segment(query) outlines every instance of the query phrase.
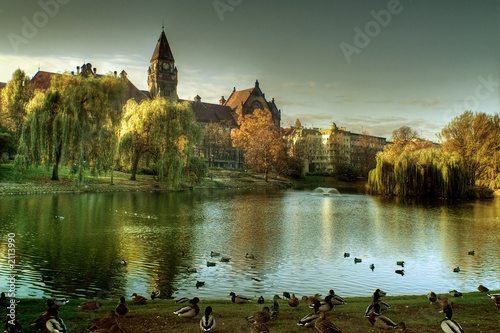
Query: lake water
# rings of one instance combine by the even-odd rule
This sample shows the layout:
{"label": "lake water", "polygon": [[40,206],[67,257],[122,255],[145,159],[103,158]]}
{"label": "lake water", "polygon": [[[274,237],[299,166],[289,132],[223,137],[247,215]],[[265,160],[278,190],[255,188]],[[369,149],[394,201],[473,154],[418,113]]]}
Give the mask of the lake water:
{"label": "lake water", "polygon": [[[263,295],[268,298],[283,291],[305,296],[318,292],[324,295],[332,288],[341,296],[369,296],[377,287],[387,291],[389,295],[425,294],[432,290],[442,294],[454,289],[464,292],[477,290],[479,283],[492,289],[500,289],[500,200],[461,202],[420,201],[349,194],[324,195],[305,191],[198,190],[184,193],[141,193],[57,194],[0,197],[0,290],[8,290],[7,235],[15,232],[17,283],[17,297],[65,297],[129,296],[134,292],[143,294],[154,289],[161,290],[164,297],[198,296],[202,298],[227,298],[231,291],[253,297]],[[211,251],[221,252],[221,257],[211,257]],[[220,262],[222,256],[232,257],[229,262]],[[405,260],[404,268],[396,265],[397,260]],[[395,269],[404,269],[404,275],[396,274]],[[207,268],[207,261],[215,262],[215,266]],[[197,281],[205,282],[204,286],[196,288]],[[244,258],[247,253],[252,254],[256,259]],[[196,268],[197,272],[189,272],[187,267]],[[460,272],[453,272],[453,267],[460,267]],[[353,262],[355,257],[362,259],[360,263]],[[475,255],[467,254],[474,249]]]}

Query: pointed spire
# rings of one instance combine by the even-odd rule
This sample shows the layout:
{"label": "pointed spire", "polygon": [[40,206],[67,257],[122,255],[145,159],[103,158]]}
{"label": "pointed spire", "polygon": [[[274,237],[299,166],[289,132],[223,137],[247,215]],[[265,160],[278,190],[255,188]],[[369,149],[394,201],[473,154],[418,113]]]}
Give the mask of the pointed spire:
{"label": "pointed spire", "polygon": [[164,31],[164,28],[162,28],[162,32],[159,38],[152,57],[151,61],[159,59],[162,60],[174,61],[174,58]]}

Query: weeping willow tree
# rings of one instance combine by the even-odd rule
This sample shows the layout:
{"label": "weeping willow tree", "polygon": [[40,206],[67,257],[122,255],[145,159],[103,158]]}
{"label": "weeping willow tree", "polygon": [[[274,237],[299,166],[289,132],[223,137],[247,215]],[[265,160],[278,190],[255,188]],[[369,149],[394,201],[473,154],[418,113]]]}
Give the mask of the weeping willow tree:
{"label": "weeping willow tree", "polygon": [[414,150],[411,146],[401,147],[390,147],[376,156],[377,163],[376,168],[370,171],[368,181],[370,192],[374,194],[404,196],[424,196],[450,198],[459,198],[464,196],[469,182],[469,173],[463,165],[461,157],[454,153],[444,153],[439,150],[430,148]]}
{"label": "weeping willow tree", "polygon": [[112,76],[96,77],[85,77],[66,74],[53,76],[51,87],[45,93],[37,92],[35,96],[29,103],[27,109],[27,118],[23,126],[19,149],[16,158],[16,165],[21,169],[33,165],[53,166],[52,180],[59,180],[59,165],[69,165],[82,181],[85,169],[89,169],[94,173],[107,172],[112,166],[114,150],[114,134],[121,118],[122,104],[125,88],[125,83],[122,78],[116,78]]}
{"label": "weeping willow tree", "polygon": [[194,146],[202,140],[202,130],[196,121],[193,111],[189,103],[173,104],[160,97],[153,100],[144,100],[139,104],[133,100],[129,100],[125,106],[125,113],[121,123],[119,138],[119,154],[124,164],[130,168],[131,174],[131,180],[135,180],[139,165],[142,161],[150,163],[159,180],[164,181],[169,188],[177,189],[184,168],[188,165]]}

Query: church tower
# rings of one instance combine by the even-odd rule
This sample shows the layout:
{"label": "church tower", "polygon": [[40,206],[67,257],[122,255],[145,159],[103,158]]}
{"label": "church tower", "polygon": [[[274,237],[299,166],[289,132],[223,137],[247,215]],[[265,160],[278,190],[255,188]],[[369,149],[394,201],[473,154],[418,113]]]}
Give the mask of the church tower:
{"label": "church tower", "polygon": [[150,62],[150,66],[148,70],[148,87],[150,95],[153,98],[160,96],[172,102],[177,102],[178,100],[177,90],[178,76],[177,68],[175,66],[175,61],[165,34],[163,28]]}

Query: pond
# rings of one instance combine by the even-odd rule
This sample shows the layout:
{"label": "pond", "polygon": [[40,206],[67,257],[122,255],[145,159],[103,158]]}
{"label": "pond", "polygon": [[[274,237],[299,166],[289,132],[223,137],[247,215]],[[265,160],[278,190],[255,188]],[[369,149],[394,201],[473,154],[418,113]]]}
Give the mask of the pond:
{"label": "pond", "polygon": [[[160,290],[163,297],[227,298],[231,291],[252,297],[269,296],[286,291],[303,296],[318,292],[324,295],[332,288],[341,296],[368,296],[378,287],[392,295],[425,294],[432,290],[442,294],[454,289],[464,292],[477,290],[477,285],[482,284],[493,290],[500,289],[498,274],[500,260],[500,200],[454,202],[406,200],[335,192],[286,190],[198,190],[181,193],[146,193],[142,192],[73,194],[48,194],[0,197],[0,290],[8,290],[8,234],[15,234],[16,285],[18,297],[129,297],[133,293],[145,294],[153,290]],[[228,262],[221,261],[223,256],[231,257]],[[404,261],[404,267],[397,265],[396,261]],[[218,252],[221,256],[212,256],[211,251]]]}

